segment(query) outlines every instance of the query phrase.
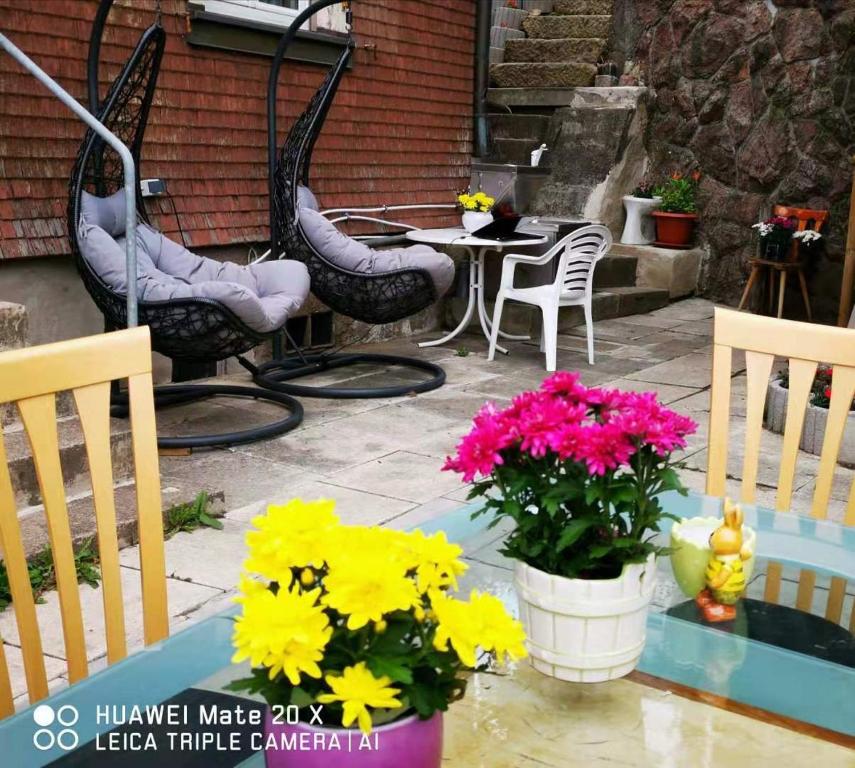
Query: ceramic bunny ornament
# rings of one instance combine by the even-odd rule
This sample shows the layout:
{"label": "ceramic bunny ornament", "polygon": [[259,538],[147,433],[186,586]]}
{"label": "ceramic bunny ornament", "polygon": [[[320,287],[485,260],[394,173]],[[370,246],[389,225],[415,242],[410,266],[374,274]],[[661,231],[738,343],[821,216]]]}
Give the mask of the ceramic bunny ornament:
{"label": "ceramic bunny ornament", "polygon": [[706,619],[711,622],[732,620],[736,614],[735,604],[744,593],[747,585],[744,563],[754,555],[753,549],[744,541],[743,530],[743,513],[739,505],[733,503],[730,499],[726,499],[724,506],[724,521],[710,536],[711,555],[705,572],[706,589],[699,594],[696,600]]}

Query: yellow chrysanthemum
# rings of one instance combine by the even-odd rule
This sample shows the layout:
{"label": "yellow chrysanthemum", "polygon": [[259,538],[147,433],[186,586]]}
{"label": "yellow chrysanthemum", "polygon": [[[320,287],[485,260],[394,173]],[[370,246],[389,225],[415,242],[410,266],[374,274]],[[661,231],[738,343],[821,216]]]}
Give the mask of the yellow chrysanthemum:
{"label": "yellow chrysanthemum", "polygon": [[525,635],[522,625],[508,614],[501,601],[496,597],[473,590],[469,602],[460,601],[438,592],[431,595],[432,605],[438,625],[433,645],[440,651],[448,650],[449,643],[463,663],[471,668],[477,665],[477,649],[494,653],[501,662],[507,656],[513,659],[524,658],[527,654],[524,644]]}
{"label": "yellow chrysanthemum", "polygon": [[412,569],[416,571],[417,585],[420,592],[425,593],[430,590],[451,587],[457,590],[457,577],[465,573],[468,567],[460,558],[463,553],[462,548],[455,544],[448,542],[445,532],[441,531],[431,536],[426,536],[420,529],[410,533],[401,533],[394,541],[394,556],[399,557]]}
{"label": "yellow chrysanthemum", "polygon": [[246,538],[249,555],[244,567],[249,571],[259,574],[271,580],[290,583],[290,575],[286,572],[293,567],[323,566],[328,548],[327,541],[330,535],[339,525],[339,519],[334,513],[335,502],[330,500],[320,500],[309,502],[296,499],[284,505],[269,507],[266,514],[255,518],[253,524],[257,530],[248,531]]}
{"label": "yellow chrysanthemum", "polygon": [[527,653],[524,643],[525,633],[523,626],[508,613],[500,599],[492,595],[473,590],[470,597],[469,608],[472,620],[477,627],[477,632],[480,638],[478,644],[484,651],[493,652],[500,662],[507,656],[515,660],[525,658]]}
{"label": "yellow chrysanthemum", "polygon": [[378,559],[378,557],[356,556],[332,560],[330,570],[324,581],[324,585],[327,592],[322,598],[323,604],[348,617],[347,628],[355,631],[370,622],[378,622],[387,614],[397,610],[407,610],[417,604],[419,597],[413,580],[408,577],[405,565],[394,559]]}
{"label": "yellow chrysanthemum", "polygon": [[319,679],[322,673],[318,663],[323,657],[323,652],[332,634],[328,616],[317,603],[320,590],[302,593],[297,589],[290,590],[282,589],[275,596],[269,589],[257,589],[258,582],[243,578],[241,588],[243,593],[238,599],[243,608],[241,615],[236,619],[233,640],[236,651],[233,657],[234,664],[249,659],[253,667],[261,665],[268,668],[271,681],[281,670],[293,685],[299,685],[301,673]]}
{"label": "yellow chrysanthemum", "polygon": [[323,705],[340,701],[343,705],[343,726],[348,728],[356,719],[361,730],[370,735],[372,728],[372,719],[367,707],[390,709],[400,708],[402,704],[396,697],[401,691],[391,686],[391,679],[385,676],[377,678],[368,670],[364,661],[345,669],[340,676],[327,675],[325,679],[333,693],[319,695],[316,700]]}

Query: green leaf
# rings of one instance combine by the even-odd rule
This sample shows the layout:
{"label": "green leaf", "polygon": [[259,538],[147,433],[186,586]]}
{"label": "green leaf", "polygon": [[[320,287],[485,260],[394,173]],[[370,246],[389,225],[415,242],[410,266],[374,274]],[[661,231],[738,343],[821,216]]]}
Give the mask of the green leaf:
{"label": "green leaf", "polygon": [[222,521],[217,518],[213,517],[206,512],[200,511],[198,519],[201,524],[214,529],[221,530],[224,528]]}
{"label": "green leaf", "polygon": [[585,519],[573,520],[564,528],[556,544],[556,551],[560,553],[577,542],[582,535],[593,525],[594,520],[590,518]]}
{"label": "green leaf", "polygon": [[[388,676],[392,681],[407,684],[411,684],[413,680],[412,668],[402,660],[379,656],[368,656],[366,659],[367,665],[375,677]],[[400,659],[411,660],[409,657],[401,656]]]}

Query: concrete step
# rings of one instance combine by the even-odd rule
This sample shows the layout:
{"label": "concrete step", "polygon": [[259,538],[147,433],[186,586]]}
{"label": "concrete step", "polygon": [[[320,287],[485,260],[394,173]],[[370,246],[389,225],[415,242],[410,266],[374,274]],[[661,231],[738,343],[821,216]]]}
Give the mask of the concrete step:
{"label": "concrete step", "polygon": [[532,141],[538,145],[546,140],[550,123],[549,115],[531,114],[491,113],[488,117],[491,136],[495,139],[523,139]]}
{"label": "concrete step", "polygon": [[[116,486],[114,494],[117,531],[120,549],[138,542],[138,532],[135,482],[128,480]],[[44,550],[50,544],[44,508],[41,504],[21,509],[18,516],[25,553],[30,557]],[[68,498],[67,505],[73,543],[75,548],[97,533],[94,503],[91,493]],[[184,488],[173,485],[164,485],[161,490],[162,508],[164,512],[175,505],[193,501],[201,489]],[[212,502],[212,512],[224,509],[224,495],[222,491],[208,492]]]}
{"label": "concrete step", "polygon": [[22,305],[4,301],[0,301],[0,352],[25,346],[27,341],[28,321],[26,308]]}
{"label": "concrete step", "polygon": [[[67,494],[71,496],[80,495],[90,490],[87,456],[80,423],[77,418],[64,418],[57,421],[60,460]],[[5,430],[4,438],[10,474],[17,504],[23,507],[41,503],[41,494],[27,436],[23,428]],[[132,476],[133,466],[130,426],[129,421],[113,419],[111,425],[111,445],[114,481],[119,482]]]}
{"label": "concrete step", "polygon": [[596,65],[588,63],[564,62],[549,62],[547,63],[505,63],[490,66],[490,74],[494,85],[499,88],[567,88],[591,86],[597,71]]}
{"label": "concrete step", "polygon": [[554,39],[581,38],[609,38],[612,28],[612,15],[547,15],[545,16],[529,16],[523,23],[523,27],[529,38]]}
{"label": "concrete step", "polygon": [[610,88],[583,87],[577,88],[488,88],[487,99],[489,104],[496,107],[515,110],[535,110],[541,113],[563,107],[589,107],[594,108],[623,106],[634,109],[647,94],[647,88],[623,86]]}
{"label": "concrete step", "polygon": [[[597,292],[592,296],[592,312],[594,321],[610,319],[648,312],[664,307],[668,304],[668,291],[631,287],[611,288]],[[567,307],[560,310],[559,319],[559,332],[584,324],[584,314],[581,307]]]}
{"label": "concrete step", "polygon": [[609,15],[613,13],[613,0],[554,0],[553,7],[553,13],[559,15]]}
{"label": "concrete step", "polygon": [[609,254],[597,264],[594,277],[594,290],[600,290],[621,287],[632,287],[636,285],[636,276],[638,261],[636,257],[629,255],[617,255]]}
{"label": "concrete step", "polygon": [[596,64],[606,50],[607,41],[603,38],[595,38],[543,39],[529,38],[523,39],[508,40],[506,45],[504,59],[504,63],[527,62],[580,62]]}
{"label": "concrete step", "polygon": [[682,250],[659,248],[651,245],[647,246],[629,245],[615,243],[609,255],[624,258],[634,258],[637,263],[637,286],[666,290],[672,300],[693,295],[697,290],[701,268],[705,255],[704,248],[697,248]]}
{"label": "concrete step", "polygon": [[[490,162],[523,166],[531,164],[531,152],[539,147],[542,142],[538,140],[528,139],[494,138],[491,147]],[[547,168],[549,163],[545,154],[541,166]]]}

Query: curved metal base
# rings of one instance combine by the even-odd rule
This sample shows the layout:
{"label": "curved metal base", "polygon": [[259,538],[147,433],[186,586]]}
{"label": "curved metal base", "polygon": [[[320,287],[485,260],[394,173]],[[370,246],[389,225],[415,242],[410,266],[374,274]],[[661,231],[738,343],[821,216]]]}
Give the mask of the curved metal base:
{"label": "curved metal base", "polygon": [[[416,393],[424,393],[441,387],[446,381],[446,372],[436,364],[413,358],[380,354],[354,353],[355,354],[307,355],[300,358],[271,361],[259,367],[253,374],[253,380],[259,386],[277,392],[299,397],[334,399],[364,399],[402,397]],[[420,382],[380,387],[333,387],[311,386],[293,383],[294,380],[313,374],[321,373],[356,364],[374,364],[399,366],[430,374],[430,378]]]}
{"label": "curved metal base", "polygon": [[[236,432],[182,437],[158,437],[158,449],[187,449],[223,447],[250,443],[278,436],[293,430],[302,423],[304,414],[302,405],[287,394],[252,387],[214,384],[174,384],[154,387],[155,410],[190,403],[215,397],[246,397],[271,402],[281,406],[289,412],[288,417],[262,426]],[[126,418],[128,414],[127,396],[123,394],[113,395],[111,415],[118,418]]]}

